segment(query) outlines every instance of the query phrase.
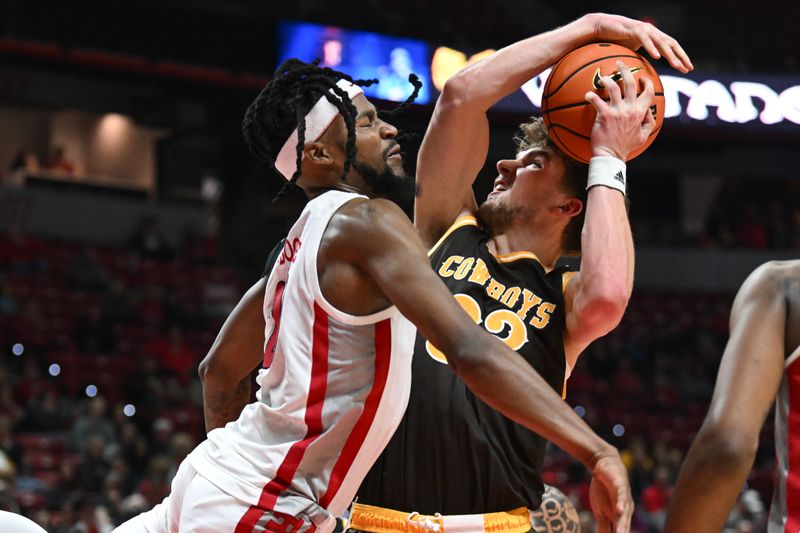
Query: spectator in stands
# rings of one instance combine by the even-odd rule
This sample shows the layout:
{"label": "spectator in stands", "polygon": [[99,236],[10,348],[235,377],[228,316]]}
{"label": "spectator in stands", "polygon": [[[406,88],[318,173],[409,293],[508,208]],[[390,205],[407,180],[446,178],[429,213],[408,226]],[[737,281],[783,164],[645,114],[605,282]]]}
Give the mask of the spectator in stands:
{"label": "spectator in stands", "polygon": [[73,337],[75,345],[83,352],[100,353],[112,353],[116,351],[117,343],[115,334],[114,325],[103,315],[101,306],[97,303],[91,303],[88,307],[85,313],[81,316],[75,329]]}
{"label": "spectator in stands", "polygon": [[152,216],[146,216],[139,224],[130,239],[129,243],[132,248],[138,252],[141,257],[146,258],[160,260],[170,260],[173,256],[173,251],[168,241],[164,235],[159,225],[157,217]]}
{"label": "spectator in stands", "polygon": [[28,402],[26,415],[20,425],[20,429],[29,432],[56,432],[66,430],[69,424],[68,411],[70,402],[66,398],[62,398],[54,389],[49,387],[42,390]]}
{"label": "spectator in stands", "polygon": [[152,428],[151,450],[157,451],[161,453],[167,453],[170,448],[170,446],[174,433],[174,424],[170,419],[161,417],[153,421]]}
{"label": "spectator in stands", "polygon": [[75,174],[75,165],[67,159],[65,147],[59,145],[55,145],[50,149],[43,168],[60,173],[71,175]]}
{"label": "spectator in stands", "polygon": [[149,445],[147,440],[132,422],[127,422],[120,427],[119,450],[119,454],[130,468],[134,475],[140,475],[144,472],[148,462],[150,453]]}
{"label": "spectator in stands", "polygon": [[44,258],[45,254],[45,246],[41,239],[27,234],[19,224],[15,223],[8,226],[5,233],[0,233],[0,266],[6,267],[11,271],[32,274],[44,271],[48,267],[47,262]]}
{"label": "spectator in stands", "polygon": [[102,490],[105,479],[111,467],[105,457],[105,449],[107,442],[104,437],[98,434],[93,434],[88,437],[85,450],[78,468],[78,478],[81,488],[87,492],[92,493],[99,494]]}
{"label": "spectator in stands", "polygon": [[10,324],[11,330],[11,343],[21,343],[24,349],[30,351],[37,349],[43,349],[52,345],[54,341],[49,334],[48,322],[45,318],[42,308],[38,301],[29,299],[22,304],[21,312],[13,317]]}
{"label": "spectator in stands", "polygon": [[648,484],[652,476],[654,465],[653,459],[648,454],[644,439],[641,436],[631,439],[629,446],[620,452],[621,458],[629,473],[632,490],[635,495],[639,495]]}
{"label": "spectator in stands", "polygon": [[789,217],[784,204],[780,199],[776,199],[769,203],[767,210],[766,227],[769,243],[769,247],[773,249],[788,249],[791,244],[791,236],[789,225]]}
{"label": "spectator in stands", "polygon": [[173,479],[181,462],[194,448],[196,444],[195,440],[188,434],[183,432],[178,432],[173,435],[170,444],[170,457],[171,463],[170,470],[168,474],[168,479]]}
{"label": "spectator in stands", "polygon": [[95,436],[101,437],[104,443],[111,443],[116,442],[116,433],[112,422],[108,419],[107,406],[106,400],[101,396],[97,396],[89,400],[85,413],[78,417],[73,426],[71,432],[70,446],[74,450],[82,452],[86,450],[90,439]]}
{"label": "spectator in stands", "polygon": [[129,323],[133,321],[136,315],[136,311],[131,302],[131,296],[128,291],[125,281],[121,278],[113,278],[108,285],[108,289],[101,304],[101,312],[112,324]]}
{"label": "spectator in stands", "polygon": [[[4,380],[0,379],[0,415],[8,417],[13,425],[20,421],[24,416],[24,411],[16,402],[13,397],[13,389],[10,387],[5,387],[1,386],[3,381]],[[1,366],[0,368],[0,372],[4,372]]]}
{"label": "spectator in stands", "polygon": [[642,491],[640,512],[644,521],[647,526],[648,533],[658,533],[663,531],[664,524],[666,516],[666,511],[672,488],[670,471],[665,466],[658,466],[655,471],[654,481]]}
{"label": "spectator in stands", "polygon": [[170,492],[170,478],[168,477],[170,470],[170,462],[169,458],[163,455],[155,455],[150,461],[144,478],[139,485],[139,491],[147,500],[151,507],[161,502]]}
{"label": "spectator in stands", "polygon": [[18,311],[18,307],[15,299],[10,291],[10,284],[3,278],[0,282],[0,316],[10,316],[15,315]]}
{"label": "spectator in stands", "polygon": [[58,466],[58,477],[56,483],[47,491],[45,496],[48,506],[52,509],[60,509],[64,502],[68,500],[70,496],[77,494],[81,490],[79,484],[77,467],[74,461],[66,460],[62,460]]}
{"label": "spectator in stands", "polygon": [[735,231],[737,243],[741,246],[746,248],[761,249],[766,249],[769,245],[766,227],[760,219],[757,206],[751,203],[746,205],[737,222]]}
{"label": "spectator in stands", "polygon": [[107,282],[108,272],[98,257],[95,249],[91,246],[87,246],[82,249],[80,253],[73,258],[67,273],[67,280],[69,288],[88,291],[96,291],[105,289]]}
{"label": "spectator in stands", "polygon": [[34,172],[39,169],[39,163],[38,158],[33,150],[28,146],[23,146],[17,153],[9,167],[9,171],[13,172],[21,170],[28,172]]}
{"label": "spectator in stands", "polygon": [[3,182],[7,185],[19,187],[24,185],[27,175],[38,171],[39,167],[39,163],[38,158],[30,147],[24,145],[17,153],[9,166],[8,171]]}
{"label": "spectator in stands", "polygon": [[144,351],[149,355],[157,360],[161,371],[171,375],[177,377],[182,384],[186,384],[196,373],[200,357],[198,353],[191,349],[184,339],[183,331],[178,327],[173,325],[169,329],[167,337],[158,336],[145,346]]}

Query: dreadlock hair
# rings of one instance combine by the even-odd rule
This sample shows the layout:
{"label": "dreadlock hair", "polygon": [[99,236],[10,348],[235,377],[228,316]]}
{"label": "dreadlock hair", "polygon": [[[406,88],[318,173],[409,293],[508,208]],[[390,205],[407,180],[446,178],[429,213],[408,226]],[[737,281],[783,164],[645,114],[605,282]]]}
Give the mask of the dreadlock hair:
{"label": "dreadlock hair", "polygon": [[275,160],[282,147],[294,129],[298,129],[298,143],[296,149],[296,170],[277,195],[274,201],[283,197],[290,191],[298,188],[295,182],[299,179],[305,141],[305,116],[322,96],[338,109],[344,120],[347,128],[346,157],[342,177],[346,176],[355,157],[355,119],[357,112],[346,92],[335,84],[343,79],[362,87],[373,85],[378,80],[356,80],[341,72],[318,66],[319,59],[310,64],[293,58],[285,61],[276,69],[273,80],[266,85],[247,109],[242,126],[243,134],[250,150],[254,155],[275,169]]}
{"label": "dreadlock hair", "polygon": [[548,148],[563,161],[564,173],[562,180],[562,187],[568,194],[580,199],[584,206],[580,213],[572,218],[564,230],[562,237],[562,247],[566,255],[580,254],[581,248],[581,234],[585,218],[585,208],[588,196],[586,188],[588,176],[588,166],[565,155],[553,142],[541,117],[532,117],[530,121],[520,125],[519,130],[514,139],[519,152],[533,148]]}
{"label": "dreadlock hair", "polygon": [[[266,85],[247,109],[242,126],[243,134],[250,150],[254,155],[275,169],[275,159],[295,127],[298,132],[298,141],[296,149],[296,170],[280,191],[273,201],[277,201],[293,190],[300,190],[296,183],[300,175],[305,139],[305,116],[322,96],[336,107],[343,118],[347,128],[346,157],[341,178],[345,179],[356,156],[355,133],[355,119],[357,112],[346,91],[337,86],[337,82],[343,79],[362,87],[368,87],[378,82],[374,79],[366,80],[356,80],[344,73],[325,67],[319,67],[319,58],[310,64],[294,58],[285,61],[276,69],[273,80]],[[416,87],[411,96],[392,113],[401,111],[415,99],[422,84],[413,73],[408,79]]]}

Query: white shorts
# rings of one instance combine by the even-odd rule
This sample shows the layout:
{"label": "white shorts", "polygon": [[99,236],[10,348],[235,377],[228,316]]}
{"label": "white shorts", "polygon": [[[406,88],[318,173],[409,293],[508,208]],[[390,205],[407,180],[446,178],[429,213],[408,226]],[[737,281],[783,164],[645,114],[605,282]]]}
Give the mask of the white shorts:
{"label": "white shorts", "polygon": [[183,460],[172,483],[170,495],[152,509],[135,517],[116,528],[112,533],[218,533],[222,532],[241,533],[261,532],[294,533],[314,532],[317,528],[309,517],[303,515],[296,517],[273,511],[264,511],[235,498],[221,490],[197,472],[187,460]]}

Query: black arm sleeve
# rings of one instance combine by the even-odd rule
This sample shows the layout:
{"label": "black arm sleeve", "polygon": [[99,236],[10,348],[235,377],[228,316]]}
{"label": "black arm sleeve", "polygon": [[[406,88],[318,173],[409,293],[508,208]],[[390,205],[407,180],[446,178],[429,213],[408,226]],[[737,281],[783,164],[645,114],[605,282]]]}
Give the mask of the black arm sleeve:
{"label": "black arm sleeve", "polygon": [[268,277],[280,254],[283,248],[286,239],[284,238],[278,242],[269,254],[261,277]]}

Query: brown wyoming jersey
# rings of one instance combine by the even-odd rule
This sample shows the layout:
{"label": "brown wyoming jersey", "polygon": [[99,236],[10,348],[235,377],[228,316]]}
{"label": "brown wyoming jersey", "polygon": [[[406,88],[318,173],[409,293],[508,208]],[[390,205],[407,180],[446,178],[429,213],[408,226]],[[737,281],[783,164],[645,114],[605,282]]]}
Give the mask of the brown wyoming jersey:
{"label": "brown wyoming jersey", "polygon": [[[425,514],[468,514],[505,511],[521,507],[538,508],[544,487],[540,475],[546,440],[495,411],[472,393],[447,366],[446,355],[418,334],[412,364],[412,390],[406,414],[392,439],[364,481],[358,493],[360,503]],[[473,216],[458,219],[430,252],[431,265],[472,319],[518,353],[560,394],[564,390],[566,367],[563,339],[565,324],[563,290],[573,273],[560,269],[547,271],[531,252],[519,252],[503,256],[492,256],[487,245],[489,236]]]}

